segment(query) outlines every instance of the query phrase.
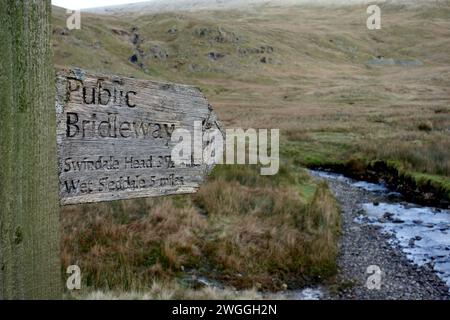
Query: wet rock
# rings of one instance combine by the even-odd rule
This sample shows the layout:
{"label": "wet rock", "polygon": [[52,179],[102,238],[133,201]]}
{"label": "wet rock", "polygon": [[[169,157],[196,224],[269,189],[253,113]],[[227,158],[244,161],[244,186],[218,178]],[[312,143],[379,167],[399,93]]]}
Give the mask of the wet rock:
{"label": "wet rock", "polygon": [[380,223],[386,223],[389,221],[387,219],[382,217],[383,218],[379,218],[378,221]]}
{"label": "wet rock", "polygon": [[385,212],[383,216],[383,218],[390,220],[394,217],[394,214],[389,212]]}
{"label": "wet rock", "polygon": [[[383,213],[396,212],[387,208],[380,212],[386,201],[384,197],[377,194],[376,199],[372,194],[353,186],[348,182],[338,179],[326,178],[332,191],[340,203],[342,211],[342,234],[339,246],[340,250],[340,255],[338,259],[339,273],[336,280],[342,283],[353,283],[353,285],[338,291],[332,298],[341,299],[430,299],[449,299],[448,289],[443,282],[434,271],[432,264],[426,264],[420,267],[413,264],[394,240],[399,239],[391,233],[385,233],[383,227],[365,224],[374,222],[378,220],[365,221],[359,218],[355,220],[355,213],[366,205],[373,210],[378,211],[380,219],[392,222],[383,217]],[[382,271],[381,290],[368,290],[365,284],[369,275],[366,271],[369,265],[377,265]],[[413,233],[406,243],[415,246],[422,238]],[[425,263],[431,260],[429,255],[422,261]],[[398,214],[386,216],[394,219]],[[360,230],[354,229],[355,225],[359,226]],[[373,208],[371,203],[379,208]],[[407,226],[402,224],[401,229]],[[444,252],[450,252],[450,245],[448,250]]]}
{"label": "wet rock", "polygon": [[420,236],[416,236],[410,239],[408,244],[410,248],[411,247],[414,247],[416,241],[418,241],[422,240],[422,237]]}
{"label": "wet rock", "polygon": [[139,44],[140,40],[140,38],[139,34],[133,34],[131,42],[135,45]]}
{"label": "wet rock", "polygon": [[133,27],[131,33],[132,31],[131,38],[131,42],[133,43],[135,52],[129,59],[130,63],[137,64],[140,68],[144,70],[144,72],[148,72],[148,70],[142,61],[145,57],[145,55],[143,49],[141,48],[141,44],[143,40],[140,38],[137,27]]}
{"label": "wet rock", "polygon": [[140,35],[137,27],[133,27],[131,32],[130,39],[133,45],[138,49],[143,41],[143,40]]}
{"label": "wet rock", "polygon": [[131,63],[137,63],[138,61],[138,56],[135,54],[133,54],[129,59]]}

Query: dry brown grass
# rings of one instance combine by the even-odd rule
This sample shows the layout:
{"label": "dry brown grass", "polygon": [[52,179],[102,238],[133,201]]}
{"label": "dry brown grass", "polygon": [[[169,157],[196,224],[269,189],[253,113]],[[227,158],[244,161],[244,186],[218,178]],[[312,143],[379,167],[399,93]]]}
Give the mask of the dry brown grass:
{"label": "dry brown grass", "polygon": [[[155,279],[166,281],[176,278],[182,279],[193,272],[204,275],[240,289],[258,288],[265,289],[281,289],[286,284],[303,285],[319,276],[325,278],[335,271],[336,246],[339,226],[339,212],[335,202],[325,185],[320,185],[315,192],[310,203],[304,202],[308,199],[301,195],[301,184],[288,184],[299,179],[307,179],[304,173],[295,178],[281,175],[278,182],[258,176],[258,170],[243,170],[247,173],[233,178],[232,169],[216,172],[216,178],[204,185],[194,197],[183,196],[160,199],[145,199],[116,202],[109,204],[99,204],[65,207],[62,217],[63,226],[62,253],[63,265],[77,264],[82,268],[84,284],[89,288],[108,290],[144,290],[150,287]],[[314,185],[312,181],[306,180],[306,189]]]}
{"label": "dry brown grass", "polygon": [[283,298],[283,294],[273,294],[269,296],[264,296],[255,289],[251,289],[239,291],[229,288],[218,288],[209,286],[196,290],[187,288],[174,281],[170,282],[153,281],[150,287],[144,291],[131,291],[127,292],[119,291],[102,291],[98,290],[84,294],[72,294],[69,298],[93,300],[169,300],[173,299],[182,300],[261,300],[266,298],[275,299],[279,299]]}
{"label": "dry brown grass", "polygon": [[63,222],[62,255],[63,265],[78,264],[83,271],[84,279],[86,285],[98,288],[107,288],[136,289],[147,286],[156,277],[164,278],[172,275],[179,271],[182,265],[190,266],[201,259],[201,242],[197,234],[204,231],[208,225],[205,220],[192,206],[178,207],[169,199],[157,200],[146,199],[117,202],[110,204],[99,204],[67,207],[63,212]]}

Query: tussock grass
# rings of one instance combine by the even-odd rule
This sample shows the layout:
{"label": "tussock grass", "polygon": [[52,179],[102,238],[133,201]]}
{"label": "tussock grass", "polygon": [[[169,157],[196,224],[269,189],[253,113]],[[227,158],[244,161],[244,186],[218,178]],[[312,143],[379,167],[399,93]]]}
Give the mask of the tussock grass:
{"label": "tussock grass", "polygon": [[166,199],[162,200],[146,199],[117,202],[110,204],[101,204],[87,205],[81,208],[73,206],[63,210],[63,222],[62,255],[63,265],[78,264],[83,271],[85,285],[101,288],[138,289],[152,283],[155,277],[165,278],[174,274],[179,271],[181,265],[190,266],[201,260],[201,241],[197,234],[205,230],[207,226],[205,219],[191,206],[176,207],[172,200]]}
{"label": "tussock grass", "polygon": [[235,169],[236,177],[232,175],[233,169],[217,168],[212,178],[193,196],[180,196],[161,199],[145,199],[66,207],[62,215],[62,253],[63,265],[78,264],[83,272],[83,283],[89,288],[101,290],[144,291],[150,289],[155,280],[166,281],[188,277],[190,272],[198,273],[239,289],[249,289],[253,288],[279,290],[288,285],[305,285],[306,281],[331,275],[335,270],[336,245],[339,227],[339,212],[335,201],[325,185],[320,185],[309,199],[302,196],[301,190],[315,184],[302,172],[290,175],[284,170],[276,180],[259,176],[258,168]]}
{"label": "tussock grass", "polygon": [[410,172],[419,172],[450,177],[450,140],[447,133],[415,134],[408,133],[403,135],[398,135],[387,140],[383,139],[370,146],[365,145],[362,148],[369,159],[387,159],[396,161],[406,170]]}
{"label": "tussock grass", "polygon": [[268,297],[259,292],[255,289],[251,289],[239,291],[229,288],[206,287],[196,290],[184,287],[175,281],[170,282],[154,281],[148,289],[144,291],[132,291],[128,292],[118,291],[93,291],[86,294],[76,294],[71,296],[71,298],[93,300],[168,300],[172,299],[181,300],[261,300],[266,298],[275,299],[282,299],[282,294],[272,294]]}

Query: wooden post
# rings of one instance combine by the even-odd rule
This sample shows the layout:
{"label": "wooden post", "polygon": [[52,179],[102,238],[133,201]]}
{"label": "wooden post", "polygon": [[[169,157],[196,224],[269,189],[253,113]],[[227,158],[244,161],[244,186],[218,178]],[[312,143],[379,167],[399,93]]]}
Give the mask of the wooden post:
{"label": "wooden post", "polygon": [[51,46],[51,0],[1,0],[0,5],[0,181],[0,299],[49,299],[61,297],[61,275],[59,251],[59,216],[56,144],[55,94],[54,73]]}

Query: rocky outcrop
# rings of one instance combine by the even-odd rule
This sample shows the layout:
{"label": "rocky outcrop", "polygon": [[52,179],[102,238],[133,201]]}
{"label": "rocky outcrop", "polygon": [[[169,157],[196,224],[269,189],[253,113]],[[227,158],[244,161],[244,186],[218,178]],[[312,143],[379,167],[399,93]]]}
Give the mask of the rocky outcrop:
{"label": "rocky outcrop", "polygon": [[194,35],[197,37],[202,38],[207,40],[211,43],[228,43],[237,44],[243,42],[243,37],[240,36],[230,31],[226,31],[220,27],[202,27],[194,29]]}
{"label": "rocky outcrop", "polygon": [[129,61],[134,64],[135,64],[145,71],[147,71],[143,61],[145,56],[145,54],[142,48],[141,47],[143,40],[140,35],[137,27],[133,27],[131,31],[130,40],[133,45],[134,45],[135,49],[135,50],[134,54],[129,57]]}
{"label": "rocky outcrop", "polygon": [[159,45],[153,45],[150,49],[150,54],[153,59],[166,60],[169,56],[168,49],[163,47]]}
{"label": "rocky outcrop", "polygon": [[238,52],[240,55],[259,54],[270,54],[274,52],[274,48],[271,46],[265,45],[261,45],[263,46],[257,47],[252,48],[238,47]]}
{"label": "rocky outcrop", "polygon": [[215,61],[220,59],[224,57],[224,54],[217,52],[216,52],[213,51],[208,53],[208,58]]}
{"label": "rocky outcrop", "polygon": [[174,35],[178,32],[178,30],[176,26],[174,26],[170,28],[167,32],[168,33]]}

